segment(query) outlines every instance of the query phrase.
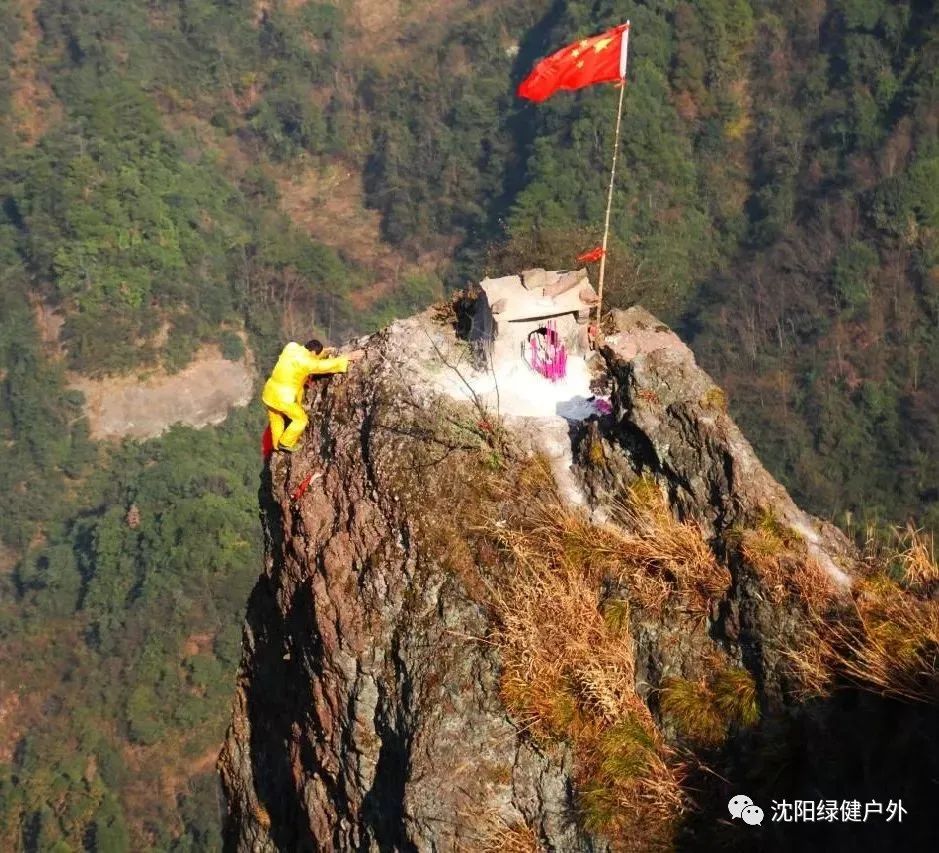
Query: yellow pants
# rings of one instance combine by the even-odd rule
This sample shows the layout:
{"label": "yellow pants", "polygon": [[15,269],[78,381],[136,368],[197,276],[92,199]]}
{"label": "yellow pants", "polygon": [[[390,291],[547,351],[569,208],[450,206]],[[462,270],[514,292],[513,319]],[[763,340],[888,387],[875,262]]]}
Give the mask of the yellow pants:
{"label": "yellow pants", "polygon": [[[283,448],[292,449],[308,425],[308,417],[300,404],[295,401],[289,401],[277,395],[264,393],[261,399],[267,409],[270,423],[272,442],[274,449]],[[289,426],[285,424],[286,419],[290,421]]]}

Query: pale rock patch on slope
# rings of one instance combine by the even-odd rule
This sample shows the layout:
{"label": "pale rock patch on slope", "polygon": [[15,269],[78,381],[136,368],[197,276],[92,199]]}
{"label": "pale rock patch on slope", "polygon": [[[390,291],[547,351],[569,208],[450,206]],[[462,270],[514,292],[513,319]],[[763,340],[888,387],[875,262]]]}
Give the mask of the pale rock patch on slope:
{"label": "pale rock patch on slope", "polygon": [[69,374],[69,387],[81,391],[85,397],[85,413],[89,420],[92,438],[99,440],[123,438],[145,439],[159,436],[175,423],[199,428],[223,422],[232,407],[244,407],[252,399],[255,373],[250,356],[236,362],[225,359],[216,346],[204,346],[187,367],[175,374],[156,371],[143,381],[134,375],[93,379],[74,373]]}

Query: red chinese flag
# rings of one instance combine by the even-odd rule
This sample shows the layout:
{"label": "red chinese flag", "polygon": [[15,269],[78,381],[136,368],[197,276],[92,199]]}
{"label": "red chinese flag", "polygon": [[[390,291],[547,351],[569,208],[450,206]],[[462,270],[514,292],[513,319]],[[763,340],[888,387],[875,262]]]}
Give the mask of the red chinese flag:
{"label": "red chinese flag", "polygon": [[629,28],[628,21],[598,35],[571,44],[540,61],[517,89],[518,96],[536,102],[544,101],[559,90],[576,90],[596,83],[611,82],[625,79]]}
{"label": "red chinese flag", "polygon": [[600,246],[598,246],[576,257],[576,261],[591,262],[599,261],[605,254],[605,250]]}

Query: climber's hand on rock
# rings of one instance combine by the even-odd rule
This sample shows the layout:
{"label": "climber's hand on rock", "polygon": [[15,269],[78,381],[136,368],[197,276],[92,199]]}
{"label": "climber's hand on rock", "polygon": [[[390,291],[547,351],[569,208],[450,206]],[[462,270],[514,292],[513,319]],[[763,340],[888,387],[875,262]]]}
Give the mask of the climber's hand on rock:
{"label": "climber's hand on rock", "polygon": [[346,357],[350,363],[356,362],[362,359],[365,355],[365,351],[361,349],[357,349],[350,352],[346,354]]}

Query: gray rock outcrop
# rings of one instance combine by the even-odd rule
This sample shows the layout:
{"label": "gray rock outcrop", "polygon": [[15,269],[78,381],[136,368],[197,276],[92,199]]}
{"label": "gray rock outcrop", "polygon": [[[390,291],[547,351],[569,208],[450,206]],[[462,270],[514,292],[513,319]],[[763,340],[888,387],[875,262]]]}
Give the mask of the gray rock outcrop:
{"label": "gray rock outcrop", "polygon": [[[493,850],[491,826],[528,826],[542,849],[556,851],[606,851],[608,842],[579,825],[573,755],[565,744],[540,745],[507,713],[499,694],[499,653],[487,639],[490,615],[465,578],[440,562],[440,540],[452,518],[415,514],[413,507],[431,499],[415,485],[421,469],[435,471],[436,504],[460,513],[474,487],[473,475],[459,459],[459,421],[452,452],[431,452],[423,441],[432,421],[446,420],[452,410],[413,368],[415,359],[431,356],[416,331],[459,351],[453,330],[427,314],[368,339],[366,360],[346,376],[320,382],[313,396],[311,426],[299,452],[276,455],[265,471],[260,500],[266,544],[265,566],[248,604],[244,645],[231,722],[219,763],[227,800],[226,849],[242,851],[418,851]],[[608,384],[614,413],[571,425],[576,477],[597,514],[643,474],[659,481],[676,515],[697,520],[720,558],[731,564],[732,584],[709,618],[716,641],[769,685],[779,662],[759,633],[770,630],[758,583],[725,542],[730,530],[767,506],[804,537],[837,584],[848,584],[852,551],[839,532],[801,512],[765,470],[725,411],[722,395],[677,337],[645,312],[637,309],[617,315],[618,332],[607,339],[600,353],[599,380]],[[682,646],[715,642],[707,630],[663,652],[659,630],[647,621],[636,630],[642,676],[689,671]],[[312,470],[324,474],[294,501],[297,487]],[[503,441],[526,427],[516,417]],[[593,446],[601,447],[602,465],[589,457]],[[466,404],[470,428],[479,416]]]}

